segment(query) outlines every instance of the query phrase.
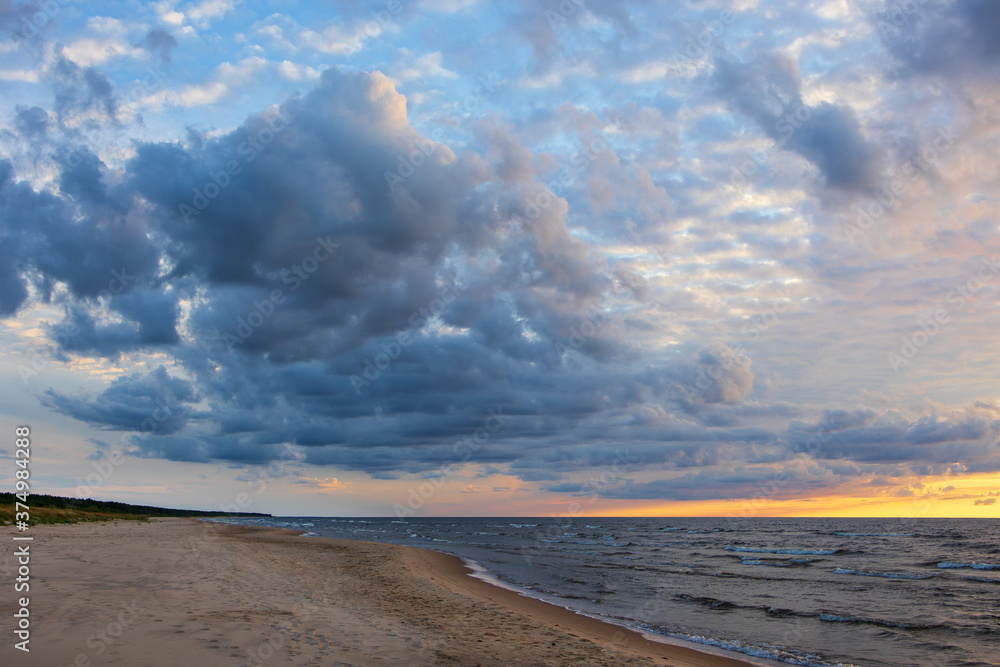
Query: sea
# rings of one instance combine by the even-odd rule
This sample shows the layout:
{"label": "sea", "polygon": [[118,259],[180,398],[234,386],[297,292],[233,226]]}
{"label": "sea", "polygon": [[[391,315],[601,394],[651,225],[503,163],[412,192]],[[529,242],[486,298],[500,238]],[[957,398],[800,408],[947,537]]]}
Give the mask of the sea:
{"label": "sea", "polygon": [[240,519],[237,523],[298,529],[313,535],[392,543],[435,550],[461,556],[480,578],[584,614],[639,630],[651,638],[676,643],[692,642],[713,650],[735,651],[761,665],[966,667],[1000,665],[1000,519],[690,518],[294,518]]}

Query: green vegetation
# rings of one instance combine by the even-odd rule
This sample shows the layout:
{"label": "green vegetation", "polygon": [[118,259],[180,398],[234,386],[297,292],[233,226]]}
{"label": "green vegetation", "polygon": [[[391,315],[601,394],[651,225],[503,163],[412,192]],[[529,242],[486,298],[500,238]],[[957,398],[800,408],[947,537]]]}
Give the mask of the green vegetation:
{"label": "green vegetation", "polygon": [[[258,513],[242,513],[172,509],[118,502],[68,498],[41,494],[31,494],[27,497],[30,516],[29,525],[65,523],[75,523],[85,521],[132,520],[147,521],[151,517],[218,517],[229,516],[252,517],[266,517],[271,515]],[[15,503],[17,499],[13,493],[0,493],[0,525],[12,525],[15,517]]]}

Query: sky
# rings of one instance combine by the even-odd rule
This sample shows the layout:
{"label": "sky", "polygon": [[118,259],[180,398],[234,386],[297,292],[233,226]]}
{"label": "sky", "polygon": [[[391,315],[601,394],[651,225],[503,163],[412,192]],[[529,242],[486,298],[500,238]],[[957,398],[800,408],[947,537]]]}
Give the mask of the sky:
{"label": "sky", "polygon": [[484,0],[44,2],[0,1],[0,420],[5,486],[14,486],[14,427],[31,427],[31,491],[164,506],[316,516],[1000,516],[1000,231],[997,226],[1000,128],[1000,5],[992,0],[647,2],[558,0],[507,3]]}

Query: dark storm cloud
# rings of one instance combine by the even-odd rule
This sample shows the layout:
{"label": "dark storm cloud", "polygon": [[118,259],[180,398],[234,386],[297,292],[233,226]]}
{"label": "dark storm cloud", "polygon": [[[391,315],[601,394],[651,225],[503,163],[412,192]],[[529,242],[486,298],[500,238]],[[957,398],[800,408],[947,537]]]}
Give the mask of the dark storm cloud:
{"label": "dark storm cloud", "polygon": [[[38,33],[38,28],[32,21],[32,17],[38,10],[34,3],[24,2],[17,2],[13,0],[0,0],[0,30],[6,35],[12,35],[16,39],[27,39]],[[46,13],[46,19],[43,25],[48,22]]]}
{"label": "dark storm cloud", "polygon": [[20,259],[20,242],[16,235],[3,223],[14,211],[7,210],[7,194],[10,190],[14,174],[12,164],[7,160],[1,160],[0,165],[0,212],[3,214],[0,221],[0,255],[0,305],[0,314],[7,316],[14,315],[25,301],[28,293],[25,282],[20,275],[25,268]]}
{"label": "dark storm cloud", "polygon": [[1000,5],[992,0],[957,0],[943,3],[917,3],[916,11],[905,11],[902,6],[892,6],[874,18],[880,37],[902,66],[901,74],[930,74],[963,79],[971,77],[994,76],[1000,69],[1000,42],[996,39],[1000,31]]}
{"label": "dark storm cloud", "polygon": [[5,239],[0,238],[0,316],[10,316],[16,313],[28,296],[27,288],[19,273],[19,258],[8,246]]}
{"label": "dark storm cloud", "polygon": [[[137,445],[143,455],[190,460],[244,460],[240,446],[266,458],[266,445],[284,441],[307,449],[308,460],[375,472],[425,471],[459,459],[452,446],[480,428],[490,408],[512,416],[488,448],[477,449],[474,460],[491,463],[515,461],[530,444],[500,445],[523,434],[555,436],[575,420],[629,401],[626,376],[594,370],[593,365],[628,356],[614,316],[597,316],[600,299],[612,283],[565,228],[563,205],[545,206],[535,216],[522,215],[538,191],[528,165],[515,175],[506,156],[520,151],[502,129],[494,128],[496,164],[471,153],[458,154],[417,134],[406,120],[404,101],[383,76],[329,70],[312,93],[250,118],[231,134],[191,144],[143,144],[113,183],[99,159],[83,150],[62,165],[59,196],[35,192],[23,184],[7,186],[34,210],[49,213],[43,225],[10,226],[40,284],[67,283],[78,300],[51,330],[66,352],[106,355],[166,346],[195,378],[200,391],[214,403],[215,421],[202,420],[182,433],[161,428]],[[134,406],[116,392],[89,399],[51,394],[51,406],[91,423],[119,429],[149,406],[141,396]],[[127,275],[128,290],[102,294],[111,269]],[[194,297],[186,322],[187,340],[178,335],[179,301]]]}
{"label": "dark storm cloud", "polygon": [[49,125],[49,116],[46,110],[37,106],[28,108],[19,106],[16,109],[16,116],[14,122],[14,126],[18,133],[23,136],[29,138],[35,138],[43,135],[47,132]]}
{"label": "dark storm cloud", "polygon": [[[160,225],[177,242],[168,247],[177,274],[194,272],[209,282],[289,289],[295,279],[289,275],[321,238],[331,237],[342,248],[337,261],[324,264],[295,297],[295,306],[321,307],[324,326],[336,326],[361,316],[354,329],[362,337],[404,329],[411,314],[433,298],[441,280],[454,280],[441,269],[444,258],[457,247],[463,255],[474,253],[497,241],[506,224],[491,202],[472,191],[490,178],[490,171],[473,154],[454,157],[446,147],[420,137],[406,124],[404,105],[385,78],[347,75],[330,70],[317,90],[299,103],[285,105],[279,113],[252,118],[235,133],[191,151],[168,145],[143,145],[129,167],[135,189],[159,207]],[[565,285],[566,277],[590,274],[587,259],[572,250],[580,244],[571,242],[555,253],[528,234],[512,236],[511,259],[498,270],[511,269],[509,281],[524,284],[526,263],[538,288],[583,289]],[[401,184],[388,184],[386,174],[406,174]],[[231,162],[239,177],[227,175],[225,169]],[[410,175],[410,161],[420,163]],[[206,206],[206,193],[215,195]]]}
{"label": "dark storm cloud", "polygon": [[216,438],[209,440],[202,438],[179,435],[164,435],[154,432],[153,434],[131,435],[125,441],[126,450],[129,454],[143,458],[162,459],[185,462],[194,462],[227,461],[234,465],[258,465],[290,459],[285,444],[261,443],[252,438],[240,437]]}
{"label": "dark storm cloud", "polygon": [[[261,435],[304,447],[307,462],[370,472],[421,472],[468,460],[481,464],[512,464],[511,472],[524,480],[555,479],[566,473],[608,464],[624,455],[636,468],[661,464],[675,469],[720,463],[720,445],[771,441],[774,435],[761,429],[712,429],[693,423],[673,423],[637,407],[631,414],[606,412],[629,401],[628,377],[613,378],[609,373],[568,375],[555,367],[539,369],[468,340],[441,341],[427,336],[407,351],[407,356],[359,395],[348,380],[349,361],[342,372],[319,360],[278,366],[245,363],[244,358],[234,354],[204,362],[223,365],[218,368],[187,367],[206,378],[198,385],[215,397],[227,396],[231,406],[213,411],[215,428],[203,429],[176,446],[161,448],[153,438],[142,444],[143,451],[186,460],[195,454],[235,456],[233,434],[248,445]],[[593,430],[579,423],[585,417],[595,417],[612,425]],[[460,448],[471,436],[487,437],[487,444],[474,449]],[[628,446],[605,444],[609,434],[633,444]],[[483,434],[484,425],[494,429]]]}
{"label": "dark storm cloud", "polygon": [[83,205],[100,205],[108,203],[108,196],[102,179],[105,166],[95,155],[86,150],[74,152],[72,159],[64,158],[62,166],[63,167],[59,183],[61,192]]}
{"label": "dark storm cloud", "polygon": [[55,89],[54,111],[61,125],[73,115],[85,112],[94,112],[101,118],[100,122],[92,120],[88,121],[89,126],[99,127],[105,124],[117,124],[118,102],[113,84],[101,71],[93,67],[81,67],[71,60],[60,56],[52,69]]}
{"label": "dark storm cloud", "polygon": [[[65,167],[60,183],[66,191],[60,196],[47,191],[37,192],[27,183],[14,181],[13,170],[8,162],[0,163],[0,236],[5,252],[17,260],[7,263],[2,286],[3,300],[8,314],[23,305],[26,279],[32,279],[44,298],[49,298],[55,280],[65,283],[75,297],[97,297],[103,290],[122,291],[130,286],[127,282],[147,280],[156,269],[157,253],[151,244],[142,225],[118,212],[125,206],[106,190],[100,178],[104,167],[93,155],[85,154],[75,167]],[[116,279],[123,269],[132,277],[131,281]]]}
{"label": "dark storm cloud", "polygon": [[162,367],[144,376],[137,375],[124,376],[115,381],[93,401],[67,396],[52,390],[45,391],[45,404],[63,413],[101,428],[116,430],[151,432],[164,435],[174,434],[183,429],[196,414],[188,405],[197,401],[198,397],[190,383],[182,379],[173,377]]}
{"label": "dark storm cloud", "polygon": [[820,170],[828,187],[844,191],[864,191],[872,189],[876,184],[877,171],[874,150],[862,133],[857,118],[849,107],[825,102],[812,106],[803,102],[798,67],[788,57],[778,54],[770,54],[745,63],[728,58],[716,59],[715,84],[720,96],[736,109],[756,122],[765,133],[783,149],[794,151],[813,164]]}
{"label": "dark storm cloud", "polygon": [[[703,477],[683,476],[677,482],[625,483],[615,492],[633,497],[695,497],[694,484],[717,480],[719,493],[742,491],[764,475],[761,465],[730,473],[716,470],[735,461],[776,462],[791,447],[807,447],[813,425],[786,425],[794,409],[757,403],[753,362],[743,349],[719,343],[651,355],[635,349],[627,334],[640,328],[653,336],[657,324],[628,311],[637,288],[614,293],[614,270],[591,259],[588,246],[569,233],[566,200],[550,195],[532,216],[527,206],[544,195],[533,156],[511,128],[486,120],[475,133],[482,152],[455,152],[417,133],[407,120],[405,101],[382,75],[328,70],[312,92],[251,117],[230,133],[183,143],[140,143],[121,173],[110,173],[97,157],[84,150],[62,159],[57,192],[37,191],[0,170],[1,252],[19,258],[17,268],[0,272],[0,304],[10,312],[23,305],[29,279],[44,298],[57,299],[66,284],[66,318],[50,330],[66,354],[115,355],[136,350],[171,354],[190,381],[165,374],[122,377],[98,397],[46,394],[50,407],[100,428],[134,430],[163,396],[172,413],[150,433],[130,438],[136,455],[187,461],[263,462],[284,457],[283,445],[295,446],[306,462],[366,472],[379,477],[428,473],[456,462],[503,467],[524,480],[555,480],[614,464],[623,453],[633,470],[711,468]],[[803,126],[792,148],[817,163],[832,187],[859,187],[845,172],[869,165],[865,145],[847,109],[819,106],[809,109],[825,126]],[[734,89],[732,98],[763,125],[791,109],[799,93],[798,79],[774,64],[760,67],[759,85],[774,77],[776,108],[754,101],[754,86]],[[880,425],[875,414],[830,413],[836,436],[823,446],[854,448],[850,433]],[[972,431],[914,426],[910,438],[944,447]],[[801,478],[804,486],[834,474],[824,468]],[[199,399],[212,407],[209,413],[193,412]],[[115,271],[125,288],[108,290]],[[749,420],[766,421],[770,428],[746,427]],[[490,423],[490,409],[504,416]]]}
{"label": "dark storm cloud", "polygon": [[0,237],[4,251],[17,258],[8,267],[0,286],[7,311],[11,312],[22,305],[26,280],[32,280],[43,299],[50,299],[56,281],[64,283],[74,297],[94,299],[102,295],[123,294],[139,285],[150,283],[156,274],[159,253],[149,238],[146,225],[130,212],[132,196],[105,185],[105,166],[92,154],[82,150],[64,166],[59,180],[60,192],[36,191],[28,183],[14,180],[13,170],[8,162],[0,162]]}
{"label": "dark storm cloud", "polygon": [[95,354],[105,357],[116,357],[125,352],[162,346],[172,346],[180,341],[176,328],[179,311],[176,294],[159,292],[153,289],[140,288],[109,298],[110,309],[125,317],[124,321],[101,324],[95,318],[94,312],[96,308],[80,305],[67,308],[64,320],[48,327],[51,338],[58,341],[60,352],[83,354]]}
{"label": "dark storm cloud", "polygon": [[754,376],[751,369],[752,363],[749,357],[721,342],[716,342],[702,347],[697,351],[691,360],[678,366],[675,372],[675,380],[678,384],[678,390],[684,402],[696,405],[702,403],[737,403],[747,398],[753,388]]}
{"label": "dark storm cloud", "polygon": [[[491,169],[472,153],[455,157],[447,147],[418,136],[406,122],[403,102],[380,75],[348,75],[330,70],[315,92],[271,115],[255,116],[233,134],[190,151],[170,145],[142,145],[129,167],[133,187],[157,207],[158,224],[174,242],[166,247],[176,276],[191,274],[218,286],[231,285],[234,291],[220,296],[236,322],[242,297],[262,297],[279,288],[288,295],[280,317],[271,318],[241,349],[288,355],[308,354],[309,337],[327,329],[326,344],[335,353],[353,349],[371,339],[414,327],[413,318],[451,284],[459,299],[444,314],[446,320],[461,313],[462,324],[486,335],[501,329],[483,322],[493,317],[522,330],[517,318],[552,311],[552,299],[562,292],[582,301],[596,296],[594,270],[579,242],[572,240],[553,211],[516,230],[505,219],[524,206],[516,198],[497,207],[485,185],[492,177]],[[298,271],[321,239],[338,244],[337,258],[323,263],[306,277]],[[499,248],[504,258],[492,275],[473,271],[467,261],[488,248]],[[551,318],[551,327],[568,329],[577,312]],[[218,313],[197,312],[194,319],[220,325]],[[282,330],[282,322],[294,322],[296,331]]]}
{"label": "dark storm cloud", "polygon": [[[749,497],[763,493],[784,497],[794,497],[869,478],[873,484],[896,485],[899,479],[915,476],[995,472],[1000,469],[1000,414],[994,405],[979,403],[943,416],[927,416],[911,420],[894,412],[879,415],[867,408],[827,411],[818,422],[791,421],[783,433],[706,429],[700,439],[691,428],[683,445],[661,445],[647,449],[630,445],[627,449],[631,464],[611,483],[574,489],[571,483],[548,487],[553,491],[592,493],[608,498],[631,499],[696,500]],[[652,481],[638,481],[632,477],[648,462],[659,464],[649,469],[681,469],[689,465],[699,470]],[[558,465],[548,459],[549,469],[575,470],[573,465]],[[772,465],[732,465],[733,460]],[[591,471],[607,463],[607,458],[590,466]],[[527,456],[511,467],[526,466]],[[718,440],[714,445],[703,441],[710,438]],[[677,453],[686,454],[687,460],[677,458]]]}
{"label": "dark storm cloud", "polygon": [[212,457],[205,442],[201,439],[188,437],[168,435],[158,435],[157,437],[137,438],[131,438],[129,443],[133,446],[130,453],[141,457],[186,462],[206,463],[211,461]]}
{"label": "dark storm cloud", "polygon": [[[705,469],[669,479],[639,482],[627,478],[624,483],[609,487],[601,486],[591,489],[603,497],[621,499],[703,500],[748,497],[760,494],[762,489],[775,482],[775,470],[768,467],[738,467],[726,469]],[[784,470],[781,477],[781,491],[786,494],[819,491],[829,484],[831,476],[828,471],[817,468],[796,468]]]}
{"label": "dark storm cloud", "polygon": [[877,417],[868,410],[849,418],[837,413],[828,413],[826,419],[814,424],[792,422],[784,435],[789,444],[798,451],[809,451],[820,459],[847,459],[859,462],[947,465],[956,462],[972,462],[998,459],[997,444],[1000,439],[1000,421],[995,414],[973,411],[946,418],[930,416],[911,421],[899,415],[887,414]]}

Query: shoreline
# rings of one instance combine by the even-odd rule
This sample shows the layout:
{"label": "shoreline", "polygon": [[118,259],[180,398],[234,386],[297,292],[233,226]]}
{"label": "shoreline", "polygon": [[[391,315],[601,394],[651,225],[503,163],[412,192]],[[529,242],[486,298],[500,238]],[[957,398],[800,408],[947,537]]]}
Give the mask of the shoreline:
{"label": "shoreline", "polygon": [[[767,663],[741,656],[732,657],[647,638],[639,632],[482,581],[458,556],[407,546],[312,536],[302,540],[303,531],[180,519],[161,519],[145,523],[127,522],[33,527],[31,603],[32,625],[31,655],[14,650],[11,641],[0,647],[0,663],[15,665],[178,665],[201,664],[252,665],[553,665],[670,665],[674,667],[742,667]],[[9,595],[0,597],[0,614],[13,613],[16,601]],[[0,556],[8,564],[12,553],[8,538]]]}
{"label": "shoreline", "polygon": [[[752,665],[756,667],[786,667],[789,663],[749,654],[708,643],[701,643],[687,639],[660,634],[630,625],[624,622],[574,609],[556,602],[532,595],[531,591],[519,588],[513,584],[507,584],[490,574],[489,570],[481,565],[475,560],[443,552],[438,552],[458,558],[463,561],[463,565],[471,571],[466,576],[482,581],[490,586],[511,591],[520,597],[532,599],[569,611],[576,615],[632,632],[655,644],[660,644],[733,660],[742,665]],[[435,551],[421,547],[411,547],[417,549]],[[482,569],[479,572],[469,562]],[[314,532],[306,535],[316,535]]]}
{"label": "shoreline", "polygon": [[434,555],[422,557],[433,580],[458,593],[495,602],[516,610],[545,624],[577,634],[593,641],[655,659],[669,660],[676,665],[711,665],[721,667],[744,667],[748,665],[770,665],[774,662],[751,662],[749,657],[723,650],[704,650],[669,641],[673,638],[653,639],[638,630],[576,611],[570,608],[532,596],[513,587],[503,587],[477,577],[477,572],[459,556],[423,548],[397,545],[401,548]]}

